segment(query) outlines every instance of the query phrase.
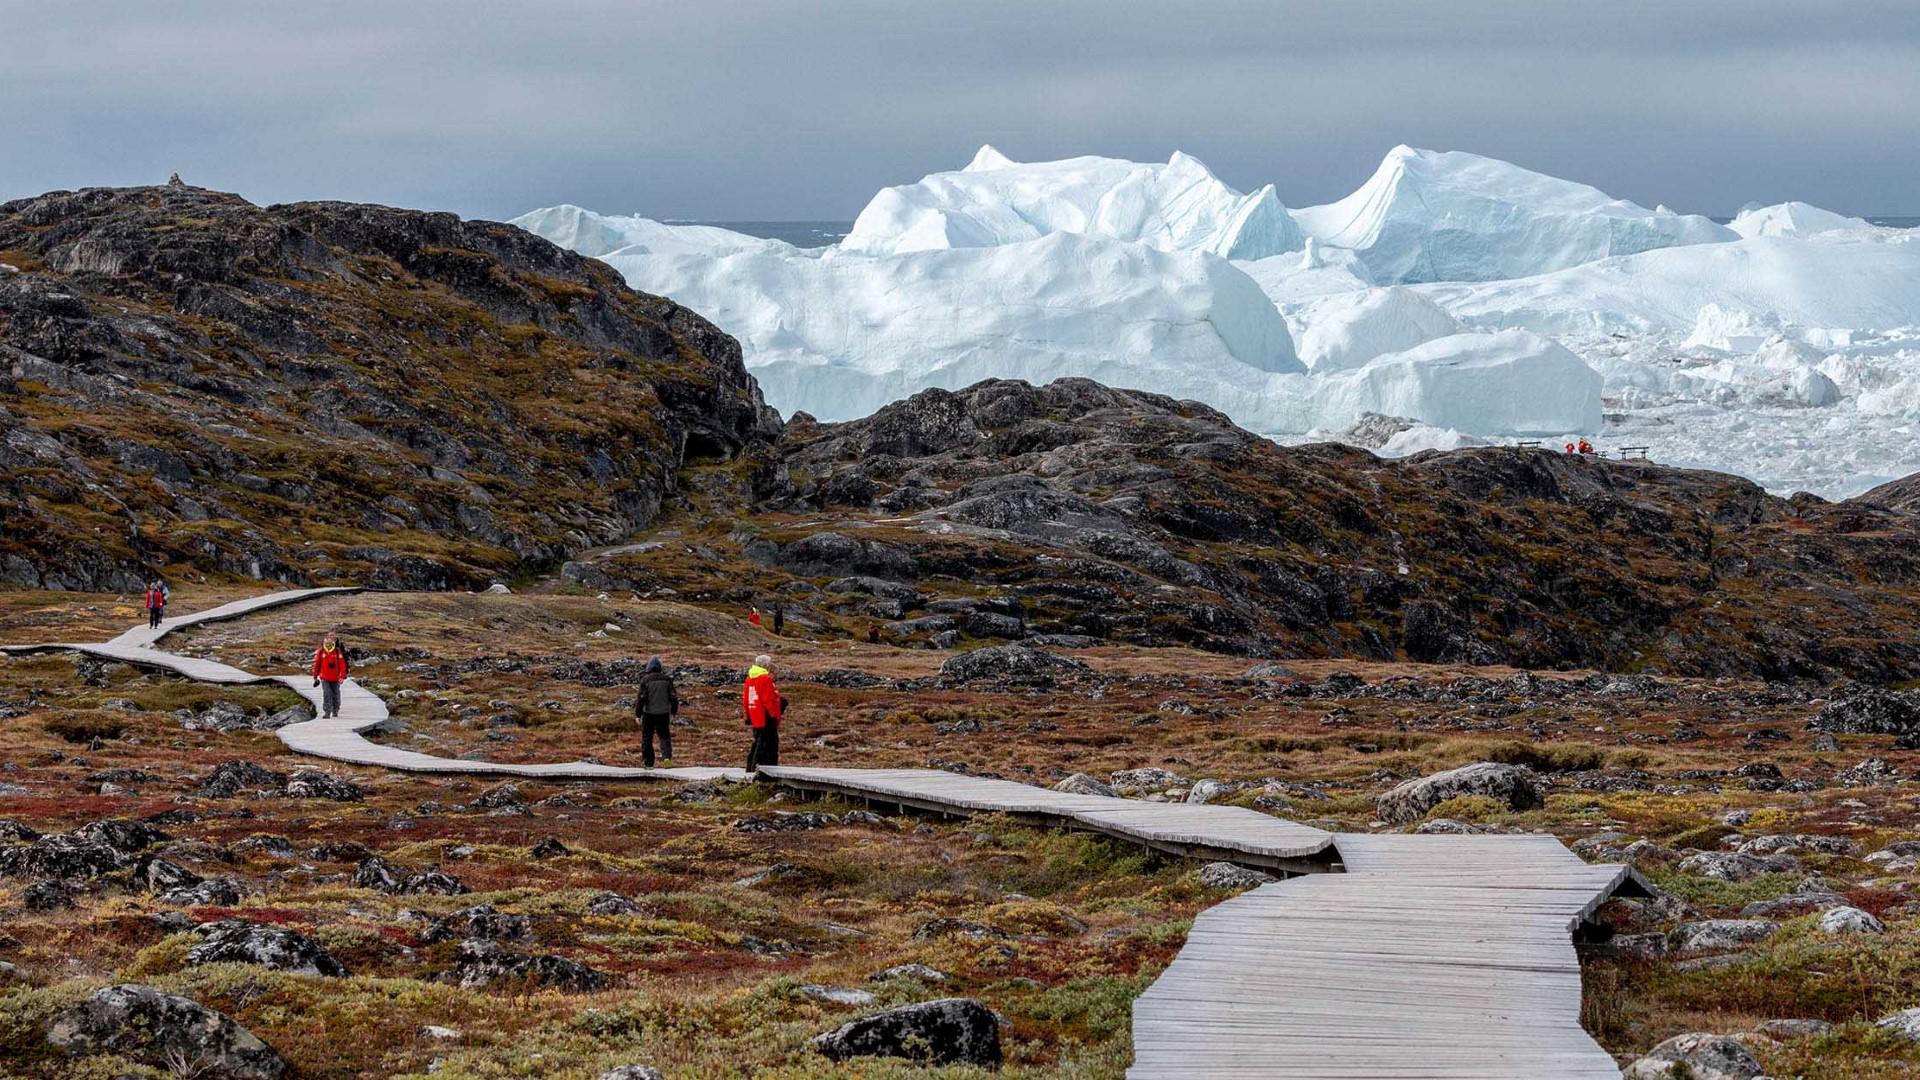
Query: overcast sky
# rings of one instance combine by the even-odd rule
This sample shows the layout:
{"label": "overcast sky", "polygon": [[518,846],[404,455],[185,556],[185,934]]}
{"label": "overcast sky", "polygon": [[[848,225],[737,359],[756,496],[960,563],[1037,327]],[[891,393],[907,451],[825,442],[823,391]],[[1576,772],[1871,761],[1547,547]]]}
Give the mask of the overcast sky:
{"label": "overcast sky", "polygon": [[249,2],[0,0],[0,199],[83,185],[162,182],[175,169],[192,183],[238,191],[259,202],[338,197],[499,217],[558,202],[659,217],[722,219],[851,218],[876,188],[963,165],[983,141],[1026,161],[1088,153],[1158,160],[1182,148],[1243,190],[1271,180],[1289,206],[1330,201],[1360,184],[1394,143],[1496,155],[1651,205],[1726,214],[1746,202],[1800,198],[1849,213],[1920,215],[1920,3],[1913,0],[1417,0],[1201,0],[1177,5],[1139,0],[826,0],[644,0]]}

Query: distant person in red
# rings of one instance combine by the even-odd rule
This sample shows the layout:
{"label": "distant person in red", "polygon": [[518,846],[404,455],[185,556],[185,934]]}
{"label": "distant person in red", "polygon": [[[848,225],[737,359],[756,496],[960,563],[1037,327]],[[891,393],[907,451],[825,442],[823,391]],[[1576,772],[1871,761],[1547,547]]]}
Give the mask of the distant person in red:
{"label": "distant person in red", "polygon": [[1565,453],[1570,454],[1574,454],[1576,451],[1576,445],[1570,442],[1565,444]]}
{"label": "distant person in red", "polygon": [[779,727],[783,720],[785,704],[773,681],[770,656],[763,654],[756,657],[748,672],[743,688],[743,709],[746,723],[752,729],[753,739],[747,761],[747,772],[754,773],[761,765],[779,765]]}
{"label": "distant person in red", "polygon": [[1579,442],[1579,453],[1584,454],[1594,454],[1596,451],[1592,444],[1587,439],[1583,438]]}
{"label": "distant person in red", "polygon": [[315,654],[312,669],[314,685],[323,688],[322,718],[337,717],[340,710],[340,684],[349,676],[350,664],[344,649],[340,644],[336,635],[329,633],[324,638],[320,647]]}
{"label": "distant person in red", "polygon": [[149,629],[157,629],[162,621],[167,598],[166,592],[160,581],[156,579],[150,582],[145,595],[145,606],[149,616]]}
{"label": "distant person in red", "polygon": [[755,627],[758,628],[763,626],[762,618],[757,608],[751,608],[748,618],[749,623]]}

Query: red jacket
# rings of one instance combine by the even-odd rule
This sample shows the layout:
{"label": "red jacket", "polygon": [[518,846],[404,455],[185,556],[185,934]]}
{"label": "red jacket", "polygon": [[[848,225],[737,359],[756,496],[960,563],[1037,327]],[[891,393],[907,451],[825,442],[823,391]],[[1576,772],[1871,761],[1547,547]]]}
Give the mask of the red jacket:
{"label": "red jacket", "polygon": [[743,689],[743,708],[748,724],[755,729],[766,727],[770,719],[777,727],[782,718],[781,698],[774,684],[772,674],[766,669],[756,665],[750,668]]}
{"label": "red jacket", "polygon": [[165,595],[163,591],[158,589],[147,589],[145,599],[145,605],[148,610],[164,608],[165,604]]}
{"label": "red jacket", "polygon": [[324,648],[316,650],[312,670],[313,677],[328,682],[341,682],[348,676],[350,665],[343,648],[336,648],[330,651]]}

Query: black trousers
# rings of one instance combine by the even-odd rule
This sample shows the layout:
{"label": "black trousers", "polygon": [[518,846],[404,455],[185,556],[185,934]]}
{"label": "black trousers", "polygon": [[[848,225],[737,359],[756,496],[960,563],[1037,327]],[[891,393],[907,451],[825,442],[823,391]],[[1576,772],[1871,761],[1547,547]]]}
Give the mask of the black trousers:
{"label": "black trousers", "polygon": [[149,624],[150,628],[158,628],[162,620],[163,612],[163,608],[149,608],[149,614],[150,620]]}
{"label": "black trousers", "polygon": [[749,751],[746,768],[749,773],[755,771],[762,765],[779,766],[779,744],[778,721],[770,721],[763,727],[753,730],[753,740]]}
{"label": "black trousers", "polygon": [[642,714],[640,720],[641,725],[643,766],[650,768],[655,764],[654,742],[657,735],[659,741],[661,757],[671,760],[673,756],[671,725],[671,716],[666,714]]}

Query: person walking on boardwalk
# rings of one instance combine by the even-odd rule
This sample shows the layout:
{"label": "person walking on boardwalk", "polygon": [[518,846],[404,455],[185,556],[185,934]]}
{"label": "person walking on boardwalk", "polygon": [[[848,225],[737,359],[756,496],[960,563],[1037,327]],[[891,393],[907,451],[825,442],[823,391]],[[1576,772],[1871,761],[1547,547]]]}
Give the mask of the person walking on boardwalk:
{"label": "person walking on boardwalk", "polygon": [[663,669],[658,656],[649,659],[638,687],[635,704],[635,711],[641,726],[643,767],[652,768],[655,763],[654,743],[657,734],[660,746],[662,764],[670,769],[673,763],[671,722],[678,713],[680,705],[673,680]]}
{"label": "person walking on boardwalk", "polygon": [[158,578],[150,582],[145,594],[145,607],[148,613],[150,629],[158,629],[162,620],[166,603],[166,592]]}
{"label": "person walking on boardwalk", "polygon": [[749,773],[756,772],[761,765],[779,765],[779,727],[784,718],[785,702],[774,685],[770,655],[760,654],[749,669],[743,688],[743,708],[747,725],[751,728],[753,736],[746,767]]}
{"label": "person walking on boardwalk", "polygon": [[329,633],[324,638],[320,648],[316,651],[312,668],[314,686],[323,687],[322,718],[338,717],[340,709],[340,689],[350,670],[350,664],[345,651],[335,634]]}

